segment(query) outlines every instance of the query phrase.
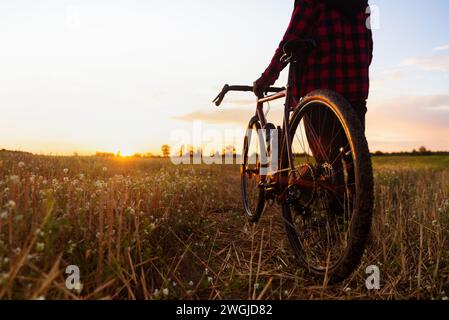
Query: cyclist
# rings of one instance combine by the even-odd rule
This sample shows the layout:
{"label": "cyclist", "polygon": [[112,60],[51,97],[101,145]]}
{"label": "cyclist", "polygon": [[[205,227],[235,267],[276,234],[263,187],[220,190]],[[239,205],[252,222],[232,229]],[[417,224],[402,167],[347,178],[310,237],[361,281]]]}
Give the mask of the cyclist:
{"label": "cyclist", "polygon": [[[361,122],[363,131],[365,126],[366,103],[369,91],[369,69],[372,59],[373,44],[371,31],[367,22],[368,16],[368,0],[296,0],[290,23],[286,32],[270,64],[260,78],[254,82],[254,92],[259,98],[266,88],[274,84],[285,65],[281,61],[284,46],[286,42],[307,38],[313,38],[318,45],[300,61],[300,67],[294,76],[292,91],[295,105],[300,98],[317,89],[327,89],[337,92],[348,100]],[[342,151],[348,142],[342,129],[336,135],[332,129],[336,120],[335,116],[329,116],[330,110],[317,110],[320,115],[313,118],[305,118],[304,124],[307,138],[311,151],[320,164],[329,166],[330,161],[336,182],[343,184],[344,180],[342,166],[352,167],[352,159],[345,159]],[[334,200],[329,205],[330,211],[335,213],[341,211],[341,205]],[[351,173],[347,181],[352,183],[354,178]],[[339,159],[344,161],[328,160]]]}
{"label": "cyclist", "polygon": [[303,38],[312,38],[317,42],[317,46],[305,59],[301,68],[301,75],[297,75],[292,91],[296,101],[301,97],[316,89],[329,89],[337,92],[346,98],[351,103],[363,126],[365,125],[366,103],[369,90],[369,68],[372,58],[372,34],[367,24],[368,14],[368,0],[296,0],[290,23],[286,32],[268,67],[259,79],[254,82],[254,91],[256,95],[260,96],[264,89],[274,84],[285,65],[279,61],[283,53],[283,47],[286,42]]}

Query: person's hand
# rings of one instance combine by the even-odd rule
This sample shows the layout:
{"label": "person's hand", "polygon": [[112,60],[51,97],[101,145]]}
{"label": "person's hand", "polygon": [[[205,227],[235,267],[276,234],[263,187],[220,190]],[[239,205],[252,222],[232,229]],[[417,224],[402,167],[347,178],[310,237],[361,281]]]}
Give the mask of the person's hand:
{"label": "person's hand", "polygon": [[259,98],[263,97],[264,92],[266,92],[269,87],[268,81],[262,76],[260,78],[256,80],[253,84],[253,91],[255,95]]}

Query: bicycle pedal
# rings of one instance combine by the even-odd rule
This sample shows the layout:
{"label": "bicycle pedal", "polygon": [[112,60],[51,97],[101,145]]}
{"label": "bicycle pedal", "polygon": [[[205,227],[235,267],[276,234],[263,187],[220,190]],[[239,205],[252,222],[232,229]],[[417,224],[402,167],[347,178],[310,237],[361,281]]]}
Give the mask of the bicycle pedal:
{"label": "bicycle pedal", "polygon": [[260,182],[258,187],[261,188],[265,189],[267,191],[275,190],[276,188],[276,184],[274,183],[266,183]]}

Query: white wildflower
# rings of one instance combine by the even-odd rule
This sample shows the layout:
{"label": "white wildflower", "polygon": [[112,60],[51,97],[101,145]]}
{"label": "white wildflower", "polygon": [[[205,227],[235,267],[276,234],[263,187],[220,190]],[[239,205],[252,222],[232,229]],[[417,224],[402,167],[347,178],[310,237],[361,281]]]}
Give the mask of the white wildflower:
{"label": "white wildflower", "polygon": [[64,174],[66,174],[70,171],[69,170],[68,168],[64,168],[63,170]]}
{"label": "white wildflower", "polygon": [[9,179],[13,184],[17,184],[21,181],[20,180],[19,176],[15,175],[11,175],[9,178]]}
{"label": "white wildflower", "polygon": [[3,272],[5,273],[0,274],[0,284],[1,284],[9,279],[9,273]]}
{"label": "white wildflower", "polygon": [[168,288],[164,288],[162,291],[165,296],[168,296],[169,294],[169,289]]}
{"label": "white wildflower", "polygon": [[8,207],[6,208],[13,209],[16,207],[16,203],[12,200],[11,200],[9,201],[8,202],[6,206]]}
{"label": "white wildflower", "polygon": [[19,169],[20,168],[23,168],[25,165],[26,164],[22,161],[21,160],[18,164]]}
{"label": "white wildflower", "polygon": [[36,250],[39,251],[43,251],[45,247],[45,244],[42,242],[38,242],[36,245]]}

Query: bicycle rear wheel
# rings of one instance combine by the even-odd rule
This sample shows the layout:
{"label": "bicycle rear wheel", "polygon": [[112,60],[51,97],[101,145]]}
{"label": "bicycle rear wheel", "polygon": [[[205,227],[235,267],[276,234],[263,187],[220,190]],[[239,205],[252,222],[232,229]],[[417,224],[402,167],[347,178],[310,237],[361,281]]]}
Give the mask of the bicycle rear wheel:
{"label": "bicycle rear wheel", "polygon": [[[371,159],[363,128],[351,106],[342,96],[327,90],[316,90],[302,99],[290,120],[290,134],[294,158],[295,170],[284,171],[281,175],[281,190],[285,190],[285,199],[282,205],[284,223],[289,241],[300,264],[308,270],[319,275],[327,275],[330,281],[338,282],[349,276],[360,262],[371,227],[373,204],[373,181]],[[286,145],[284,142],[281,154],[282,169],[289,167]]]}
{"label": "bicycle rear wheel", "polygon": [[263,186],[267,176],[261,174],[262,172],[261,168],[264,162],[263,160],[265,155],[265,146],[260,123],[256,116],[250,120],[244,140],[244,144],[242,156],[241,173],[241,187],[243,204],[248,221],[253,222],[257,222],[265,209],[265,190]]}

